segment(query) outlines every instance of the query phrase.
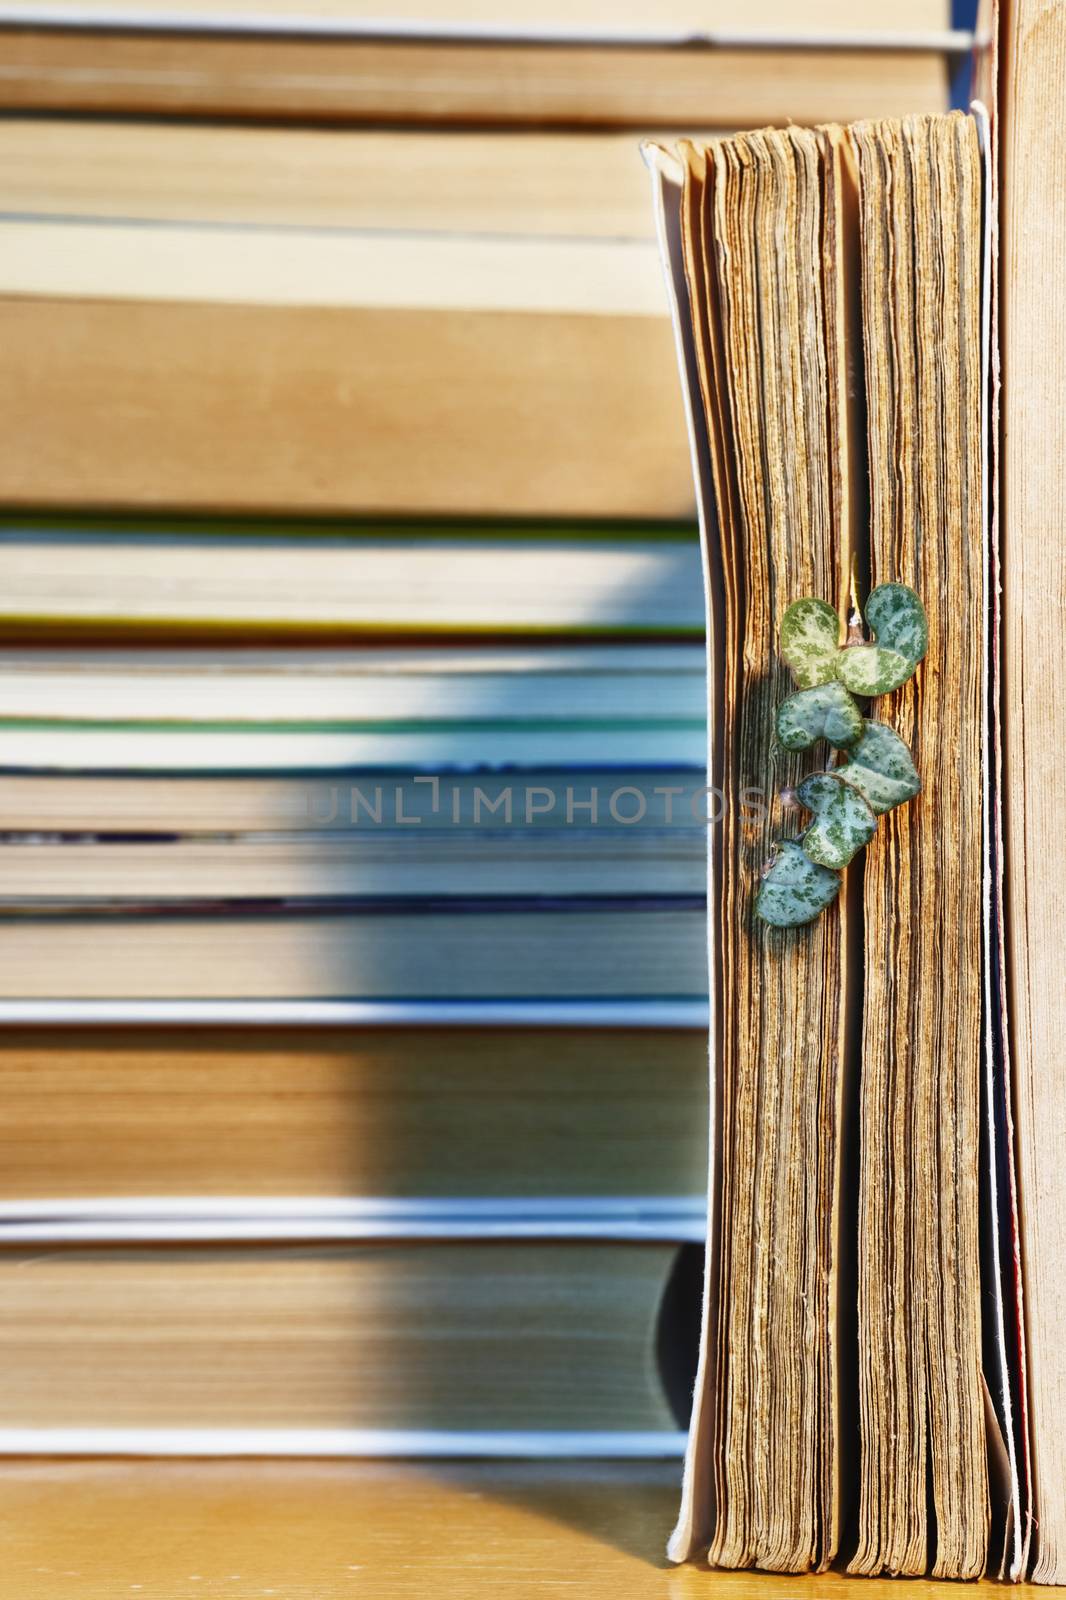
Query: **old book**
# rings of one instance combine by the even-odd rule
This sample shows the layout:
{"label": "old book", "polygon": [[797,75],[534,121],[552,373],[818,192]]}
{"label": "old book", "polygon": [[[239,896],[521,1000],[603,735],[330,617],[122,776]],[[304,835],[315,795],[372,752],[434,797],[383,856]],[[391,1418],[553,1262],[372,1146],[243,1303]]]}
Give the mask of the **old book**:
{"label": "old book", "polygon": [[5,212],[69,218],[213,223],[230,227],[267,226],[458,234],[649,240],[653,235],[643,173],[633,160],[633,134],[518,131],[509,133],[457,130],[444,139],[436,132],[413,129],[290,127],[145,122],[136,127],[137,161],[130,161],[132,128],[125,120],[11,117],[0,126],[0,208]]}
{"label": "old book", "polygon": [[30,19],[20,13],[4,42],[7,104],[16,109],[349,121],[620,126],[732,126],[759,118],[836,116],[939,109],[945,104],[948,10],[941,0],[907,0],[886,23],[878,9],[824,0],[801,18],[779,0],[761,0],[740,18],[727,7],[672,4],[655,8],[553,5],[549,7],[423,4],[380,10],[363,2],[318,8],[312,18],[292,3],[251,7],[216,3],[166,6],[147,0],[103,8],[93,1],[78,8],[37,4]]}
{"label": "old book", "polygon": [[7,843],[20,839],[143,842],[241,835],[368,832],[372,829],[568,829],[588,837],[591,831],[647,827],[660,830],[704,827],[720,806],[706,791],[700,766],[691,767],[534,769],[519,771],[438,773],[436,786],[416,771],[389,775],[351,771],[321,774],[248,772],[236,774],[6,772],[0,775],[0,801]]}
{"label": "old book", "polygon": [[696,896],[703,890],[705,830],[721,808],[698,769],[580,769],[563,772],[538,769],[470,774],[364,771],[311,776],[212,776],[9,774],[0,779],[0,880],[7,903],[133,903],[312,901],[317,897],[397,898],[564,896]]}
{"label": "old book", "polygon": [[11,507],[186,509],[197,513],[455,515],[687,519],[692,501],[670,335],[653,244],[643,239],[487,236],[278,226],[228,227],[202,221],[150,227],[137,220],[51,219],[34,212],[0,222],[0,328],[9,364],[0,417],[11,446],[0,474],[0,501]]}
{"label": "old book", "polygon": [[[959,114],[747,135],[652,156],[675,292],[704,520],[710,617],[711,770],[726,787],[759,783],[789,792],[758,825],[728,815],[712,844],[710,922],[714,1155],[704,1346],[675,1558],[708,1548],[712,1564],[797,1571],[845,1558],[853,1571],[973,1576],[984,1570],[989,1544],[988,1448],[1000,1419],[984,1405],[979,1209],[982,1059],[984,658],[986,533],[983,171],[977,122]],[[769,928],[753,913],[760,866],[806,823],[787,802],[800,772],[814,770],[775,742],[775,711],[792,687],[778,643],[785,608],[809,594],[838,612],[840,644],[860,587],[892,581],[911,585],[929,608],[929,653],[912,684],[877,702],[877,715],[912,746],[924,792],[882,822],[830,908],[804,928]]]}
{"label": "old book", "polygon": [[319,1452],[400,1452],[428,1434],[453,1434],[460,1451],[519,1434],[535,1435],[526,1448],[552,1449],[552,1434],[591,1436],[606,1455],[657,1435],[659,1450],[672,1449],[680,1418],[670,1402],[676,1383],[659,1358],[659,1328],[672,1278],[684,1254],[668,1239],[661,1243],[431,1243],[281,1246],[6,1247],[0,1254],[6,1313],[0,1334],[2,1419],[0,1442],[7,1451],[139,1449],[182,1448],[193,1454],[207,1429],[243,1453],[277,1453],[316,1441]]}
{"label": "old book", "polygon": [[[860,1117],[859,1332],[863,1478],[857,1571],[925,1571],[932,1531],[932,1571],[939,1576],[975,1576],[985,1566],[988,1511],[981,1373],[978,1166],[980,1116],[982,816],[982,644],[985,602],[982,539],[981,173],[975,122],[959,117],[950,122],[860,126],[852,135],[858,163],[869,454],[871,582],[901,581],[930,596],[930,669],[899,691],[893,723],[914,751],[926,794],[914,807],[893,812],[868,851],[864,875],[865,967]],[[950,930],[950,943],[929,940],[933,929]],[[927,1481],[931,1485],[932,1523],[925,1512]]]}
{"label": "old book", "polygon": [[[702,650],[688,645],[422,646],[333,650],[151,650],[7,651],[0,657],[0,713],[7,770],[255,772],[371,769],[400,774],[421,771],[427,793],[448,773],[516,767],[696,766],[704,744]],[[396,790],[382,778],[378,802],[366,791],[371,810],[384,819],[383,796]]]}
{"label": "old book", "polygon": [[676,895],[644,900],[608,895],[560,899],[337,900],[228,903],[175,906],[147,905],[119,910],[69,900],[49,908],[6,909],[0,919],[0,999],[354,998],[392,1000],[595,998],[700,998],[706,991],[703,896]]}
{"label": "old book", "polygon": [[[276,25],[279,31],[297,32],[314,27],[325,34],[365,29],[376,34],[411,34],[443,39],[464,34],[526,38],[595,35],[624,38],[648,31],[648,12],[642,0],[394,0],[386,23],[375,0],[317,0],[312,22],[295,0],[224,0],[182,0],[80,0],[76,8],[53,0],[35,0],[42,22],[76,21],[85,28],[127,25],[221,28],[226,21],[238,31],[243,24]],[[753,36],[832,34],[850,30],[859,37],[885,32],[883,13],[867,5],[854,6],[845,0],[817,0],[805,11],[803,26],[798,28],[791,0],[757,0],[744,16],[745,29]],[[657,8],[658,32],[664,35],[729,30],[736,14],[726,0],[664,0]],[[892,15],[893,26],[903,34],[947,28],[949,12],[944,5],[930,5],[928,0],[902,0]]]}
{"label": "old book", "polygon": [[[718,1414],[717,1513],[709,1557],[719,1565],[759,1564],[791,1570],[832,1560],[839,1538],[837,1279],[834,1241],[840,1177],[841,1109],[848,981],[844,911],[812,928],[792,961],[781,935],[751,923],[749,874],[768,849],[777,809],[756,829],[744,825],[738,809],[741,789],[791,782],[799,769],[770,755],[773,706],[785,683],[776,648],[776,623],[789,600],[808,591],[837,599],[847,569],[848,503],[830,477],[830,461],[842,458],[841,419],[826,404],[835,337],[833,283],[822,283],[823,168],[828,163],[815,134],[730,141],[712,158],[691,147],[683,222],[702,390],[710,417],[721,539],[712,550],[711,765],[730,801],[712,856],[712,982],[715,992],[715,1052],[720,1088],[718,1253],[712,1285],[716,1370],[703,1375]],[[718,271],[718,251],[737,264],[734,272]],[[764,488],[759,464],[774,463]],[[787,1362],[774,1360],[787,1347],[797,1354]]]}
{"label": "old book", "polygon": [[580,635],[702,636],[703,616],[696,531],[688,524],[422,523],[213,522],[102,518],[66,520],[12,519],[0,525],[0,552],[5,574],[0,625],[6,638],[192,635],[314,637],[450,635]]}
{"label": "old book", "polygon": [[450,646],[428,643],[340,650],[195,648],[62,650],[50,649],[0,650],[0,709],[10,721],[121,724],[295,726],[430,724],[476,725],[507,720],[543,724],[590,720],[642,722],[660,716],[665,723],[681,723],[702,718],[702,649],[690,644],[615,645],[578,642],[539,646],[489,643]]}
{"label": "old book", "polygon": [[[159,839],[123,836],[12,834],[0,837],[0,878],[6,903],[94,901],[178,903],[186,901],[312,900],[315,896],[386,897],[484,896],[499,897],[588,895],[693,896],[702,893],[705,855],[704,825],[692,815],[691,800],[707,804],[696,783],[689,783],[690,804],[663,828],[609,819],[611,800],[618,816],[641,801],[642,790],[620,792],[612,783],[604,790],[605,824],[573,827],[519,826],[487,833],[480,827],[376,826],[370,818],[362,829],[213,838],[185,834]],[[590,804],[585,784],[570,789],[583,808]]]}
{"label": "old book", "polygon": [[[1061,524],[1066,418],[1063,405],[1066,341],[1061,315],[1063,250],[1066,246],[1066,197],[1061,180],[1063,63],[1066,58],[1066,7],[1014,0],[990,29],[999,40],[998,89],[1001,176],[1002,416],[1000,511],[1003,582],[1003,718],[1007,1016],[1014,1095],[1025,1328],[1017,1327],[1016,1355],[1022,1366],[1014,1399],[1020,1432],[1016,1450],[1023,1478],[1031,1450],[1032,1504],[1024,1500],[1011,1575],[1051,1584],[1066,1584],[1066,1313],[1063,1300],[1063,1239],[1066,1204],[1062,1156],[1066,1125],[1063,1094],[1064,1034],[1062,1010],[1061,933],[1066,887],[1059,845],[1065,819],[1061,787],[1054,775],[1066,688],[1066,654],[1058,627],[1066,576]],[[1020,1244],[1007,1237],[1016,1266]],[[989,95],[996,91],[994,54]]]}
{"label": "old book", "polygon": [[437,1028],[364,1029],[4,1029],[0,1036],[0,1088],[6,1112],[0,1131],[0,1203],[65,1202],[69,1213],[81,1202],[114,1200],[235,1201],[455,1198],[561,1201],[633,1196],[690,1199],[702,1192],[706,1167],[706,1043],[699,1029]]}

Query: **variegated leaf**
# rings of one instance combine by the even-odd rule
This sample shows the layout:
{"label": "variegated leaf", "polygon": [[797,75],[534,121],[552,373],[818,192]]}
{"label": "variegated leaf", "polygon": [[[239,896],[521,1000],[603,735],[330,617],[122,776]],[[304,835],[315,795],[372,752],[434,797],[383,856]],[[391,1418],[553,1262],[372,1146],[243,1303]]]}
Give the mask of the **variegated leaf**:
{"label": "variegated leaf", "polygon": [[839,776],[859,791],[875,813],[882,814],[920,793],[921,784],[907,745],[893,730],[877,722],[865,720],[863,737],[851,752],[847,764],[839,769]]}
{"label": "variegated leaf", "polygon": [[807,777],[798,786],[797,795],[802,804],[814,813],[814,819],[799,841],[803,851],[812,862],[837,870],[845,868],[858,851],[868,843],[876,830],[876,816],[860,791],[834,774],[818,773]]}
{"label": "variegated leaf", "polygon": [[833,607],[818,599],[806,598],[795,602],[786,610],[781,627],[781,652],[800,688],[810,688],[833,681],[837,674],[837,659],[840,643],[840,621]]}
{"label": "variegated leaf", "polygon": [[785,749],[792,751],[804,750],[823,738],[836,748],[847,748],[858,741],[863,732],[863,717],[852,696],[840,682],[836,681],[795,692],[783,702],[777,713],[776,726],[778,740]]}
{"label": "variegated leaf", "polygon": [[840,885],[839,874],[811,861],[795,841],[786,841],[781,846],[759,888],[755,902],[755,912],[764,922],[777,927],[792,927],[812,921],[836,898]]}

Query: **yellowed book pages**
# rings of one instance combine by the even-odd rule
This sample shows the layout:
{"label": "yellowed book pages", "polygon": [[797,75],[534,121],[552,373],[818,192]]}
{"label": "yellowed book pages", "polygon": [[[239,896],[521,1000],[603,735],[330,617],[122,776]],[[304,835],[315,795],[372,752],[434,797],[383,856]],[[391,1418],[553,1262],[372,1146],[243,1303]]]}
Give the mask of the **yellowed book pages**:
{"label": "yellowed book pages", "polygon": [[[704,842],[699,824],[687,829],[637,827],[626,833],[616,828],[516,829],[512,836],[488,849],[480,827],[412,832],[403,827],[327,836],[299,833],[266,839],[196,839],[114,842],[51,840],[0,842],[0,876],[5,896],[16,898],[100,899],[111,903],[157,901],[171,906],[197,900],[304,899],[317,896],[590,895],[624,893],[629,896],[699,895],[703,888]],[[636,809],[643,797],[630,790],[618,803]],[[689,799],[701,807],[704,799],[695,780],[688,785]],[[603,804],[615,791],[614,785],[604,793]]]}
{"label": "yellowed book pages", "polygon": [[461,123],[490,125],[557,124],[573,127],[731,127],[764,121],[801,120],[943,109],[947,100],[947,57],[935,39],[928,48],[859,48],[848,46],[685,48],[635,45],[600,48],[586,44],[451,41],[444,47],[422,39],[272,37],[261,34],[132,32],[93,33],[28,27],[4,35],[4,104],[11,110],[356,122]]}
{"label": "yellowed book pages", "polygon": [[[829,466],[844,451],[841,408],[829,405],[830,375],[841,363],[835,310],[827,316],[823,283],[824,177],[830,142],[814,132],[769,132],[727,140],[709,152],[687,145],[681,228],[694,347],[718,508],[718,528],[706,521],[712,606],[710,779],[723,784],[728,805],[712,840],[711,969],[718,999],[713,1045],[719,1174],[711,1205],[717,1251],[709,1293],[705,1385],[711,1392],[709,1448],[714,1465],[713,1516],[693,1505],[688,1530],[678,1529],[677,1554],[693,1553],[709,1531],[712,1564],[789,1571],[829,1565],[838,1549],[840,1457],[836,1333],[836,1225],[848,979],[844,915],[823,921],[804,937],[798,964],[788,935],[767,929],[752,918],[751,883],[781,821],[772,788],[792,782],[798,769],[791,758],[768,760],[776,696],[786,692],[776,644],[781,611],[800,593],[839,595],[846,586],[850,529],[846,505]],[[756,815],[745,811],[744,796],[756,793],[765,801]],[[786,1364],[775,1353],[786,1346],[797,1354]]]}
{"label": "yellowed book pages", "polygon": [[870,583],[904,582],[925,598],[930,621],[929,652],[916,677],[877,707],[910,747],[923,782],[923,797],[886,815],[866,853],[863,887],[866,936],[860,1119],[859,1282],[859,1372],[862,1442],[860,1538],[852,1570],[917,1574],[977,1577],[985,1568],[988,1538],[978,1229],[981,1027],[982,743],[984,591],[982,564],[981,162],[974,119],[957,115],[946,119],[860,124],[850,132],[858,160],[870,480]]}
{"label": "yellowed book pages", "polygon": [[5,1201],[217,1197],[237,1198],[482,1197],[696,1196],[703,1187],[706,1159],[706,1043],[700,1031],[440,1028],[363,1030],[6,1030],[0,1038],[0,1089],[6,1110],[0,1130],[0,1197]]}
{"label": "yellowed book pages", "polygon": [[225,230],[194,222],[153,229],[134,221],[85,219],[58,221],[39,216],[9,216],[0,222],[3,257],[0,293],[11,298],[49,297],[147,303],[351,309],[372,311],[507,312],[611,318],[662,316],[657,260],[650,242],[635,240],[515,238],[460,234],[423,237],[407,232],[273,228]]}
{"label": "yellowed book pages", "polygon": [[[120,19],[128,23],[177,22],[190,26],[219,24],[226,19],[253,24],[265,21],[288,27],[356,27],[373,25],[380,29],[481,29],[527,35],[552,32],[629,34],[671,30],[702,31],[737,30],[736,9],[725,0],[661,0],[652,14],[642,0],[501,0],[392,0],[384,23],[380,0],[314,0],[313,6],[302,7],[293,0],[81,0],[77,10],[86,21]],[[792,0],[757,0],[743,13],[743,31],[760,34],[879,33],[887,29],[883,7],[870,0],[811,0],[798,20]],[[891,14],[891,29],[904,33],[948,28],[950,13],[946,0],[902,0]],[[70,13],[71,6],[37,0],[34,8],[43,18]]]}
{"label": "yellowed book pages", "polygon": [[473,908],[415,910],[404,904],[377,912],[322,903],[284,914],[257,911],[225,917],[210,909],[161,915],[9,914],[0,921],[0,999],[146,998],[372,998],[385,999],[698,998],[707,992],[704,959],[705,917],[698,899],[678,897],[635,907],[625,900],[579,901],[564,909],[476,901]]}
{"label": "yellowed book pages", "polygon": [[[158,773],[105,775],[22,772],[0,776],[0,799],[6,828],[32,833],[179,835],[324,832],[356,830],[368,821],[367,805],[388,825],[402,816],[419,818],[418,826],[431,824],[435,816],[433,785],[419,783],[415,774],[401,780],[399,793],[382,778],[380,798],[373,775],[347,781],[330,772],[233,775]],[[632,769],[617,764],[605,770],[587,768],[580,774],[545,766],[521,775],[458,772],[443,779],[436,797],[450,826],[477,821],[478,828],[510,828],[517,817],[526,830],[567,826],[567,789],[573,801],[597,795],[596,821],[572,805],[573,833],[620,828],[632,835],[628,824],[611,817],[610,801],[617,791],[637,791],[646,808],[643,821],[650,828],[676,827],[684,834],[697,813],[704,819],[708,810],[697,769],[666,766]],[[624,796],[614,807],[623,818]]]}
{"label": "yellowed book pages", "polygon": [[[707,1552],[712,1565],[798,1571],[833,1561],[845,1526],[856,1527],[851,1570],[970,1577],[985,1570],[989,1533],[979,1227],[985,594],[983,170],[975,121],[958,115],[734,136],[708,149],[682,145],[683,189],[668,156],[654,152],[668,262],[688,280],[678,294],[678,331],[707,557],[711,684],[710,776],[766,796],[768,809],[753,820],[734,802],[710,843],[712,1129],[711,1272],[701,1371],[681,1512],[670,1553],[679,1560]],[[867,581],[911,583],[931,611],[930,650],[913,685],[864,711],[912,743],[925,792],[881,821],[865,857],[845,872],[835,903],[802,928],[768,929],[752,912],[762,863],[803,828],[792,785],[823,756],[789,757],[775,736],[775,710],[793,686],[780,656],[780,622],[787,605],[808,595],[833,605],[842,621],[859,599]]]}
{"label": "yellowed book pages", "polygon": [[[612,316],[559,306],[558,310],[228,304],[112,297],[101,275],[92,296],[0,293],[0,333],[8,362],[0,418],[9,447],[0,470],[0,502],[12,506],[250,512],[687,517],[693,508],[668,324],[656,306]],[[50,250],[65,248],[56,232]]]}
{"label": "yellowed book pages", "polygon": [[[136,162],[129,161],[131,126],[22,123],[1,130],[0,324],[11,361],[0,414],[12,446],[0,475],[0,503],[15,506],[285,513],[684,517],[692,505],[659,266],[649,232],[626,221],[643,181],[637,154],[616,139],[457,137],[340,134],[167,126],[138,129]],[[551,202],[555,172],[569,170],[566,152],[575,153],[582,182]],[[590,227],[579,220],[577,196],[594,186],[605,206],[586,205]]]}
{"label": "yellowed book pages", "polygon": [[633,134],[456,131],[446,138],[428,131],[147,124],[136,127],[136,160],[131,160],[131,127],[127,121],[7,118],[0,125],[0,210],[9,214],[88,219],[264,225],[419,233],[652,239],[645,173],[635,156]]}
{"label": "yellowed book pages", "polygon": [[5,1315],[0,1334],[0,1430],[50,1429],[251,1429],[269,1439],[280,1430],[372,1430],[673,1432],[676,1426],[659,1369],[655,1325],[678,1249],[670,1244],[509,1243],[349,1245],[2,1250],[0,1256]]}
{"label": "yellowed book pages", "polygon": [[1066,592],[1066,556],[1061,527],[1064,495],[1066,338],[1062,317],[1066,198],[1062,177],[1063,77],[1066,60],[1066,5],[1016,0],[1004,8],[999,67],[1003,357],[1001,510],[1003,565],[1006,877],[1012,1070],[1014,1075],[1034,1500],[1032,1574],[1037,1583],[1066,1584],[1066,1324],[1063,1307],[1066,1111],[1063,1089],[1066,1041],[1062,1010],[1062,925],[1066,888],[1060,845],[1066,818],[1061,786],[1054,775],[1061,748],[1061,720],[1066,688],[1066,652],[1060,627],[1062,595]]}

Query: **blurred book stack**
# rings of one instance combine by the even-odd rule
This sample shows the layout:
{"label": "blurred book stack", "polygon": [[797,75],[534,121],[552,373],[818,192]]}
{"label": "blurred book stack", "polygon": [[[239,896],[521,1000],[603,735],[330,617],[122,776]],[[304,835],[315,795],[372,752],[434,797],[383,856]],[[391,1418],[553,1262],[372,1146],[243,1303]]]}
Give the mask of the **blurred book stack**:
{"label": "blurred book stack", "polygon": [[706,1156],[705,843],[717,800],[705,790],[704,606],[684,418],[636,131],[895,114],[944,106],[952,37],[942,5],[905,0],[886,31],[879,10],[826,1],[799,26],[791,6],[762,0],[742,18],[679,0],[667,6],[406,4],[384,25],[358,4],[99,4],[0,6],[6,118],[0,125],[0,423],[0,807],[3,1318],[0,1447],[15,1450],[676,1452],[691,1393]]}

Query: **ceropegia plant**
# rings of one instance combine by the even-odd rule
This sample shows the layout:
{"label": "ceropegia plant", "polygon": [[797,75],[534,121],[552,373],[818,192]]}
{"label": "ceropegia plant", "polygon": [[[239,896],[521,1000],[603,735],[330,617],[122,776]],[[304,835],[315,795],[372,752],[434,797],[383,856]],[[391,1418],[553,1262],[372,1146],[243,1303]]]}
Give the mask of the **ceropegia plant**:
{"label": "ceropegia plant", "polygon": [[801,839],[801,849],[812,862],[831,869],[843,869],[858,851],[868,843],[876,828],[876,816],[861,792],[835,773],[821,772],[810,775],[801,782],[796,792],[798,800],[815,815]]}
{"label": "ceropegia plant", "polygon": [[812,812],[812,819],[798,840],[783,841],[765,870],[755,903],[755,913],[772,926],[786,927],[810,922],[837,897],[842,871],[874,834],[879,816],[916,795],[922,787],[908,747],[890,727],[865,717],[855,697],[870,698],[900,687],[915,671],[928,646],[927,618],[919,596],[903,584],[887,583],[873,589],[866,604],[866,621],[874,637],[867,639],[859,609],[853,605],[844,641],[837,612],[824,601],[806,597],[789,606],[782,623],[780,648],[798,686],[779,708],[775,725],[779,742],[788,751],[804,751],[823,740],[847,757],[843,765],[810,774],[783,798]]}
{"label": "ceropegia plant", "polygon": [[790,840],[782,843],[771,868],[765,877],[758,893],[756,910],[764,920],[776,926],[789,926],[812,920],[837,897],[841,882],[839,873],[810,861],[799,843]]}

